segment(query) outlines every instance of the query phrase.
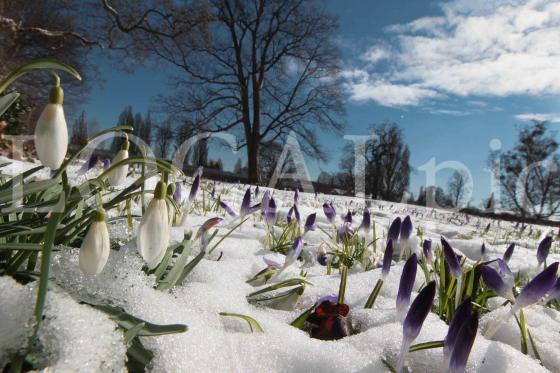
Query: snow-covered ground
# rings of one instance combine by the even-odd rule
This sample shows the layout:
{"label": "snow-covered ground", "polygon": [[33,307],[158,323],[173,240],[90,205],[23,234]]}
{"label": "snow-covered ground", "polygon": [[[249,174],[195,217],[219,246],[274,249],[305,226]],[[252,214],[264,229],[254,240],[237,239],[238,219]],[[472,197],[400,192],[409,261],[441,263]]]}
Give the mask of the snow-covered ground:
{"label": "snow-covered ground", "polygon": [[[303,269],[312,285],[306,287],[294,310],[284,311],[249,304],[245,296],[258,289],[245,282],[266,267],[263,257],[283,262],[283,255],[271,252],[265,247],[266,226],[259,214],[254,214],[248,221],[222,242],[215,252],[205,257],[183,283],[168,292],[156,291],[154,277],[146,275],[141,269],[144,263],[135,246],[134,231],[128,231],[124,223],[110,226],[110,238],[122,240],[121,250],[112,250],[107,265],[99,276],[91,277],[81,274],[78,264],[78,248],[60,248],[53,257],[51,272],[54,284],[48,295],[45,320],[39,336],[53,371],[118,372],[124,369],[126,354],[122,333],[105,314],[79,302],[106,303],[123,307],[128,313],[157,324],[187,324],[188,332],[152,337],[140,337],[144,346],[155,353],[150,369],[157,372],[389,372],[384,360],[395,366],[402,338],[402,324],[395,320],[395,300],[402,268],[402,263],[393,265],[373,309],[363,309],[364,304],[381,273],[381,268],[365,271],[359,264],[349,270],[345,301],[349,305],[352,324],[358,333],[336,341],[324,341],[310,338],[306,332],[290,326],[291,322],[323,296],[337,294],[340,281],[338,270],[327,276],[326,269],[314,260],[319,246],[327,235],[318,229],[305,235],[304,261],[299,261],[271,280],[272,283],[300,276]],[[486,244],[485,260],[501,256],[509,243],[516,242],[517,246],[509,264],[513,271],[528,276],[537,273],[536,245],[551,228],[538,226],[527,227],[533,237],[502,239],[503,233],[511,230],[512,224],[396,203],[371,201],[370,208],[378,236],[385,237],[388,226],[395,217],[411,215],[415,230],[421,229],[424,238],[432,238],[435,244],[443,234],[455,249],[474,261],[481,259],[480,246]],[[500,329],[491,342],[478,334],[468,364],[468,372],[560,372],[560,314],[555,310],[536,305],[525,309],[526,320],[540,352],[542,363],[520,352],[519,329],[514,319]],[[0,363],[10,353],[24,345],[31,331],[36,289],[34,283],[23,286],[8,277],[0,277]],[[338,215],[337,225],[348,210],[356,210],[353,227],[358,228],[365,200],[354,198],[300,193],[299,208],[303,220],[313,212],[317,212],[317,226],[327,231],[333,229],[321,210],[323,202],[332,201]],[[443,372],[442,348],[409,353],[407,363],[415,372]],[[434,314],[430,313],[415,343],[443,340],[448,326]],[[219,183],[217,190],[228,190],[222,196],[235,210],[239,208],[246,186]],[[186,227],[173,228],[172,237],[175,242],[181,241],[185,231],[194,231],[214,213],[204,216],[189,214]],[[279,220],[285,220],[287,212],[293,203],[293,191],[270,190],[279,205]],[[264,333],[251,333],[247,323],[240,319],[220,316],[220,312],[238,313],[255,318],[264,329]],[[217,239],[225,234],[232,222],[222,214],[225,219],[218,227]],[[504,310],[499,309],[482,317],[480,329]],[[424,284],[424,275],[419,269],[415,285],[415,292]],[[555,241],[548,262],[560,260]],[[420,250],[420,238],[413,235],[410,246]],[[376,251],[382,254],[385,240],[381,239]],[[490,221],[491,227],[487,234],[482,234]],[[259,199],[266,189],[261,187]]]}

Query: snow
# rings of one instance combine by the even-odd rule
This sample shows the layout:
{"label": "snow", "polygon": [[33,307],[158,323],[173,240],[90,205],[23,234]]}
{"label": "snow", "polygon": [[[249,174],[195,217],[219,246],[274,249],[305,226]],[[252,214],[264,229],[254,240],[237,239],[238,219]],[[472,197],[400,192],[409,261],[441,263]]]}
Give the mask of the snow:
{"label": "snow", "polygon": [[[403,263],[393,265],[373,309],[362,308],[381,273],[380,268],[364,272],[359,265],[349,270],[345,301],[349,306],[353,325],[360,333],[335,341],[312,340],[305,332],[288,325],[322,296],[337,294],[341,275],[335,270],[326,276],[326,268],[315,263],[297,264],[289,267],[272,281],[299,277],[302,269],[307,272],[306,280],[313,284],[306,287],[294,310],[284,311],[249,304],[245,296],[259,289],[245,282],[265,267],[263,256],[283,263],[283,255],[270,252],[264,245],[266,226],[256,214],[223,242],[214,253],[205,257],[183,283],[166,292],[155,290],[155,276],[147,276],[141,269],[144,264],[135,247],[134,234],[121,223],[110,226],[110,237],[124,243],[120,249],[111,251],[106,267],[95,277],[84,276],[78,268],[78,248],[58,247],[52,258],[51,277],[56,285],[48,294],[45,320],[39,336],[46,353],[45,364],[55,371],[123,371],[126,358],[122,333],[106,315],[79,302],[105,303],[122,307],[130,314],[156,324],[186,324],[189,330],[184,333],[140,338],[145,347],[155,353],[149,369],[155,372],[214,372],[218,371],[237,372],[257,371],[270,372],[389,372],[382,359],[395,366],[401,341],[402,325],[395,320],[395,300]],[[466,369],[470,372],[535,372],[558,371],[560,366],[560,314],[552,309],[535,306],[526,309],[527,324],[538,345],[544,367],[535,359],[519,352],[519,330],[513,319],[499,330],[493,342],[478,334]],[[414,226],[421,229],[424,238],[431,238],[436,243],[441,235],[448,237],[452,246],[473,261],[480,260],[480,246],[485,242],[487,259],[501,257],[509,242],[496,240],[495,233],[500,229],[508,229],[512,225],[502,222],[499,228],[494,221],[490,234],[481,235],[489,220],[471,217],[468,224],[463,215],[394,203],[373,201],[370,207],[380,240],[375,252],[382,253],[387,228],[394,217],[411,215]],[[0,302],[0,362],[25,344],[33,324],[34,284],[20,285],[10,278],[0,277],[0,294],[10,302]],[[319,229],[333,229],[322,213],[322,202],[332,200],[339,216],[345,214],[348,208],[358,210],[354,218],[354,228],[359,225],[364,201],[354,198],[300,193],[300,212],[302,219],[317,211],[317,231],[306,233],[304,255],[314,258],[319,244],[326,236]],[[527,276],[536,271],[535,250],[538,240],[516,237],[511,239],[518,244],[510,262],[513,271]],[[429,349],[408,354],[407,364],[416,372],[442,372],[442,349]],[[430,313],[415,343],[443,340],[448,326],[434,314]],[[175,227],[172,231],[172,242],[179,242],[187,231],[195,231],[209,216],[192,215],[187,216],[187,227]],[[222,197],[237,210],[246,187],[239,185],[219,184],[230,191]],[[279,219],[284,219],[293,199],[293,192],[274,190],[274,197],[279,203]],[[220,316],[220,312],[240,313],[257,319],[265,333],[251,333],[246,322],[240,319]],[[424,273],[418,269],[414,290],[418,291],[425,283]],[[501,311],[502,307],[482,318],[481,329]],[[219,227],[218,239],[226,233],[231,221],[225,221]],[[559,260],[558,245],[555,241],[549,262]],[[412,235],[409,245],[419,251],[420,237]],[[139,206],[134,206],[134,213],[139,213]],[[148,189],[156,182],[151,180]]]}

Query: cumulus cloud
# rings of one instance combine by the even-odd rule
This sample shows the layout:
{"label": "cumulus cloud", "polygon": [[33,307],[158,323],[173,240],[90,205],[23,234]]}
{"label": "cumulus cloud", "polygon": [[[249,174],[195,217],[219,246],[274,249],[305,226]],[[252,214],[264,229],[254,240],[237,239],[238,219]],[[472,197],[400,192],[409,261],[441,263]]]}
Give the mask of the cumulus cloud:
{"label": "cumulus cloud", "polygon": [[514,116],[516,120],[525,121],[534,121],[532,120],[540,121],[544,121],[552,123],[560,123],[560,113],[522,113],[524,114],[519,114]]}
{"label": "cumulus cloud", "polygon": [[[438,17],[425,17],[406,24],[390,26],[387,30],[389,39],[393,42],[390,49],[373,46],[361,57],[370,62],[376,62],[382,59],[387,61],[387,70],[382,72],[369,68],[367,77],[349,78],[349,86],[352,100],[372,100],[382,105],[391,106],[416,105],[433,98],[454,96],[465,97],[504,97],[514,95],[538,96],[544,94],[560,94],[560,1],[530,0],[526,1],[512,0],[457,0],[443,5],[443,15]],[[406,97],[383,97],[388,92],[393,94],[400,93]]]}

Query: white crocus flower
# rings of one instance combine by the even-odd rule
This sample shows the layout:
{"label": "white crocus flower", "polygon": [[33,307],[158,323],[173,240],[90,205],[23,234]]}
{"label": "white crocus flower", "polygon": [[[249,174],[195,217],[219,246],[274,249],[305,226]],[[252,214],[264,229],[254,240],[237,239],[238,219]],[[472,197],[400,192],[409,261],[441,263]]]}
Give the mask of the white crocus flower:
{"label": "white crocus flower", "polygon": [[[109,184],[115,187],[120,185],[124,183],[128,172],[128,165],[121,165],[113,170],[108,174],[108,178]],[[129,142],[127,138],[123,143],[120,150],[117,153],[113,159],[111,164],[114,165],[124,160],[128,159],[129,155]]]}
{"label": "white crocus flower", "polygon": [[103,270],[108,258],[110,250],[110,244],[109,235],[106,223],[106,216],[105,211],[102,209],[96,213],[95,221],[90,226],[81,246],[79,256],[79,265],[82,272],[87,275],[97,275]]}
{"label": "white crocus flower", "polygon": [[35,131],[35,144],[37,155],[43,165],[54,170],[58,169],[61,165],[67,153],[68,141],[68,131],[62,104],[64,95],[61,87],[57,85],[51,89],[49,96],[49,102],[44,109],[39,118],[37,124]]}
{"label": "white crocus flower", "polygon": [[166,190],[166,186],[164,182],[160,181],[157,185],[155,190],[154,197],[149,204],[140,224],[137,239],[137,247],[140,254],[146,262],[149,269],[153,269],[160,263],[164,256],[169,243],[170,235],[170,227],[167,202],[165,200]]}

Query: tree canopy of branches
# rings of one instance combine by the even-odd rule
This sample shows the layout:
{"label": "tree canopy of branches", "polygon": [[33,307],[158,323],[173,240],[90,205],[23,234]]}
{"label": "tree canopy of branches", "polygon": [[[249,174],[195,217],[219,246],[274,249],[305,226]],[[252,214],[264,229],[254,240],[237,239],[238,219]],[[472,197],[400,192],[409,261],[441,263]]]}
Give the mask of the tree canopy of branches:
{"label": "tree canopy of branches", "polygon": [[72,127],[72,131],[70,139],[70,143],[77,146],[81,146],[86,144],[88,140],[88,123],[85,111],[83,111],[80,115],[74,122]]}
{"label": "tree canopy of branches", "polygon": [[[316,138],[318,129],[341,130],[340,117],[343,113],[342,90],[339,77],[339,52],[334,40],[337,24],[336,18],[328,14],[313,1],[295,0],[235,0],[213,0],[189,3],[182,7],[175,2],[133,2],[130,7],[134,12],[130,15],[129,1],[116,1],[113,5],[104,0],[105,7],[113,22],[115,30],[126,31],[131,49],[137,49],[141,56],[154,56],[160,61],[168,62],[179,72],[173,82],[173,94],[161,98],[161,107],[176,122],[189,124],[194,130],[202,132],[238,131],[243,139],[239,146],[246,147],[249,178],[251,182],[260,182],[259,151],[262,143],[283,140],[291,130],[296,133],[304,151],[311,156],[323,159],[327,157]],[[196,14],[187,18],[189,22],[183,22],[172,10],[181,14]],[[126,21],[131,18],[143,21],[132,31],[126,30],[136,25]],[[159,16],[168,13],[169,18]]]}
{"label": "tree canopy of branches", "polygon": [[[396,123],[382,123],[372,127],[372,138],[365,143],[365,191],[366,195],[370,194],[375,199],[381,199],[391,201],[400,201],[408,187],[409,183],[411,168],[409,163],[410,153],[408,146],[404,143],[404,137],[400,128]],[[355,177],[363,177],[363,175],[353,175],[353,170],[355,159],[354,144],[350,143],[344,147],[343,153],[344,155],[340,163],[340,168],[349,172]]]}
{"label": "tree canopy of branches", "polygon": [[463,171],[455,170],[449,179],[447,187],[452,206],[457,207],[464,202],[465,195],[470,191],[468,185],[469,179],[468,175]]}
{"label": "tree canopy of branches", "polygon": [[560,156],[557,152],[559,145],[555,139],[556,133],[548,130],[546,122],[534,121],[532,125],[521,128],[518,137],[517,143],[513,149],[502,153],[498,152],[491,152],[489,159],[489,164],[501,186],[501,199],[504,206],[514,210],[522,216],[530,216],[538,218],[550,217],[560,211]]}

